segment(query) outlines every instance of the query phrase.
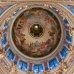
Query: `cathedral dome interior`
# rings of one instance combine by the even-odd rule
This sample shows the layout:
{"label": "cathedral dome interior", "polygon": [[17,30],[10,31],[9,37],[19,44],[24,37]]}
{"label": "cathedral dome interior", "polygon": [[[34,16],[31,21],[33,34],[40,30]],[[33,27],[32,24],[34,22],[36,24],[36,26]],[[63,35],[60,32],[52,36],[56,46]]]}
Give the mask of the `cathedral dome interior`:
{"label": "cathedral dome interior", "polygon": [[23,0],[0,0],[0,74],[74,74],[74,1],[72,0],[35,0],[27,0],[29,1]]}
{"label": "cathedral dome interior", "polygon": [[60,40],[61,36],[61,31],[60,24],[58,20],[55,15],[48,10],[46,10],[42,8],[32,8],[30,9],[25,11],[19,15],[15,21],[13,27],[12,26],[12,31],[11,35],[12,33],[12,38],[14,43],[19,50],[23,53],[31,57],[36,57],[34,58],[38,57],[42,57],[46,55],[51,53],[57,46]]}

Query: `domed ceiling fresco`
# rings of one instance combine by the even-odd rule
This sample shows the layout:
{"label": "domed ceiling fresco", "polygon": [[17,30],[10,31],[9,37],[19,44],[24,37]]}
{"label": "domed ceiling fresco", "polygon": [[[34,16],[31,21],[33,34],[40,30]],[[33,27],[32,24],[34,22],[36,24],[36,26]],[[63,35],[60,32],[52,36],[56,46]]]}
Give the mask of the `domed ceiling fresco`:
{"label": "domed ceiling fresco", "polygon": [[54,14],[50,11],[46,9],[40,8],[30,8],[32,9],[28,9],[23,12],[18,16],[13,25],[12,30],[12,38],[15,45],[18,49],[19,50],[25,55],[29,56],[30,57],[36,58],[43,57],[49,54],[53,51],[54,51],[57,46],[58,46],[61,36],[61,29],[60,24],[58,20]]}

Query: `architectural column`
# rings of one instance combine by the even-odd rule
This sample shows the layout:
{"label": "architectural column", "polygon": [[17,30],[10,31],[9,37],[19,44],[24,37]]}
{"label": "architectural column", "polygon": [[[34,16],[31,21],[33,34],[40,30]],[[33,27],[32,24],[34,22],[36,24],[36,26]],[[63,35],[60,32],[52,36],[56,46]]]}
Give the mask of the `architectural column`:
{"label": "architectural column", "polygon": [[71,45],[69,51],[69,52],[72,58],[74,55],[74,46]]}
{"label": "architectural column", "polygon": [[72,46],[74,46],[74,28],[71,28],[72,38]]}
{"label": "architectural column", "polygon": [[53,74],[49,71],[51,70],[46,70],[46,71],[42,73],[44,74]]}
{"label": "architectural column", "polygon": [[5,57],[6,53],[4,48],[2,48],[2,43],[1,45],[2,41],[1,43],[1,37],[2,39],[3,33],[1,29],[0,30],[0,61]]}
{"label": "architectural column", "polygon": [[11,69],[10,74],[17,74],[17,66],[13,63],[10,68],[11,68],[10,71]]}
{"label": "architectural column", "polygon": [[6,55],[5,49],[0,49],[0,61],[3,60]]}
{"label": "architectural column", "polygon": [[66,71],[68,68],[66,61],[65,63],[63,59],[60,63],[60,70],[62,71]]}
{"label": "architectural column", "polygon": [[2,48],[1,40],[3,33],[1,30],[1,27],[0,29],[0,51]]}
{"label": "architectural column", "polygon": [[56,74],[63,74],[63,71],[61,67],[56,71]]}
{"label": "architectural column", "polygon": [[28,71],[28,73],[26,74],[35,74],[32,72]]}

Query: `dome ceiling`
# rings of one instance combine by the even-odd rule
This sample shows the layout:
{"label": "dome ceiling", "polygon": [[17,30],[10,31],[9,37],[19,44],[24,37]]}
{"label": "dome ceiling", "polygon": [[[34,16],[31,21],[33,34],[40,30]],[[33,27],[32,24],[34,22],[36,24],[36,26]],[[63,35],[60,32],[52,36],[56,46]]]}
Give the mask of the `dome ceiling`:
{"label": "dome ceiling", "polygon": [[12,29],[12,37],[15,45],[18,49],[19,50],[24,54],[30,57],[32,57],[36,58],[45,56],[49,54],[53,51],[54,51],[58,44],[60,40],[61,34],[61,30],[60,25],[56,17],[51,11],[41,8],[31,8],[33,9],[29,9],[21,13],[15,21]]}
{"label": "dome ceiling", "polygon": [[[43,2],[39,1],[41,2],[26,2],[13,2],[14,4],[11,4],[12,2],[9,3],[10,5],[10,7],[8,7],[9,5],[6,7],[5,8],[6,4],[4,2],[4,6],[1,11],[1,26],[0,35],[1,43],[0,60],[0,70],[1,74],[8,74],[12,73],[17,74],[58,74],[62,73],[68,74],[72,74],[73,71],[71,71],[73,67],[74,61],[74,54],[73,47],[74,43],[73,38],[74,38],[73,33],[73,20],[72,15],[74,14],[69,14],[72,12],[67,12],[70,10],[66,10],[64,4],[60,4],[56,2],[52,2],[48,1]],[[67,6],[72,8],[71,9],[70,11],[74,10],[73,9],[73,7],[69,5]],[[63,1],[62,1],[63,3],[65,2]],[[5,10],[4,12],[2,11]]]}

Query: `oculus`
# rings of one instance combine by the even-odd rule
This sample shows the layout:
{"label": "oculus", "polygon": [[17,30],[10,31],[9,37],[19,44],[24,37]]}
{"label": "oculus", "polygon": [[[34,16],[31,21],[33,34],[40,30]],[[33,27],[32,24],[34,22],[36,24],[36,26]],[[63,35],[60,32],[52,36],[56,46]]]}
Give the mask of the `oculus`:
{"label": "oculus", "polygon": [[43,26],[38,23],[36,23],[32,25],[29,30],[31,36],[37,38],[41,37],[43,34],[44,28],[42,27]]}

